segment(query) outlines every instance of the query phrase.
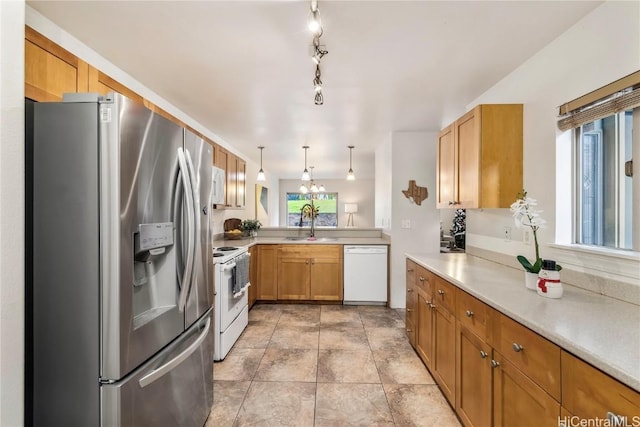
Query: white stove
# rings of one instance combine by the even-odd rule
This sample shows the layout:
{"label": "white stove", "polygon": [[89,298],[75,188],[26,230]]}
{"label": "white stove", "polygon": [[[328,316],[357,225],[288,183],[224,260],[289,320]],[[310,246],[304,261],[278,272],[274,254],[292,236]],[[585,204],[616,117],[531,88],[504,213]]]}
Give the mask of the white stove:
{"label": "white stove", "polygon": [[[214,361],[223,360],[231,348],[248,324],[248,284],[248,260],[249,254],[246,247],[227,247],[215,247],[213,251],[215,298],[214,347]],[[238,279],[246,276],[246,283],[237,284]]]}

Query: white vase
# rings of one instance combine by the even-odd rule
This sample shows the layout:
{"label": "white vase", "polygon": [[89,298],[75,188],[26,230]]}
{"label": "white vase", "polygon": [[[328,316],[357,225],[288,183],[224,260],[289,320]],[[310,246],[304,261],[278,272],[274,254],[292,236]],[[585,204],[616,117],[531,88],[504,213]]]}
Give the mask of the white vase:
{"label": "white vase", "polygon": [[525,285],[527,289],[534,291],[538,290],[537,289],[538,274],[526,271],[525,272]]}

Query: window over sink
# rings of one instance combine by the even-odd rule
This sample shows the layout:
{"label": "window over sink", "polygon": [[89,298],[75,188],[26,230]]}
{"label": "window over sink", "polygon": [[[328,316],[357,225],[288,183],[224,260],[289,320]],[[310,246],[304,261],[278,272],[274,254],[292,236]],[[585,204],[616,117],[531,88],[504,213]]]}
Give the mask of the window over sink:
{"label": "window over sink", "polygon": [[305,194],[298,192],[286,193],[287,209],[287,226],[294,227],[302,226],[303,227],[311,227],[311,220],[308,216],[302,215],[301,211],[304,205],[313,203],[314,208],[318,208],[318,213],[315,219],[314,227],[337,227],[338,223],[338,217],[337,213],[338,203],[338,193],[336,192]]}

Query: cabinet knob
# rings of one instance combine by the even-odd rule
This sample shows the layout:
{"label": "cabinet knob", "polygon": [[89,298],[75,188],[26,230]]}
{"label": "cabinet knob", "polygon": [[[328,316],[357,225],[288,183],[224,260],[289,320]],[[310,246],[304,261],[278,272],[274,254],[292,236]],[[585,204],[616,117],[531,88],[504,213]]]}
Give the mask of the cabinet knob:
{"label": "cabinet knob", "polygon": [[424,280],[424,277],[420,276],[422,277],[419,277],[419,281],[424,282],[425,278]]}
{"label": "cabinet knob", "polygon": [[521,352],[524,348],[523,346],[517,343],[513,343],[512,347],[515,352]]}
{"label": "cabinet knob", "polygon": [[409,312],[413,312],[413,309],[407,308],[406,311]]}
{"label": "cabinet knob", "polygon": [[436,308],[436,305],[431,303],[429,303],[430,308],[432,309]]}
{"label": "cabinet knob", "polygon": [[440,289],[437,290],[439,291],[437,291],[439,295],[444,295],[445,293],[446,292]]}
{"label": "cabinet knob", "polygon": [[407,330],[405,331],[410,333],[414,331],[411,329],[405,329]]}
{"label": "cabinet knob", "polygon": [[485,359],[488,355],[489,354],[481,350],[480,353],[480,357],[484,359],[484,357]]}
{"label": "cabinet knob", "polygon": [[412,272],[415,270],[411,268],[410,268],[406,271],[408,272]]}
{"label": "cabinet knob", "polygon": [[494,361],[492,358],[491,363],[492,368],[496,368],[500,366],[500,363],[495,360]]}
{"label": "cabinet knob", "polygon": [[305,264],[309,264],[309,260],[307,260],[306,259]]}
{"label": "cabinet knob", "polygon": [[413,288],[408,288],[410,289],[407,289],[408,294],[409,293],[414,291]]}
{"label": "cabinet knob", "polygon": [[449,200],[448,205],[450,205],[450,206],[455,204],[455,202],[451,201],[450,202]]}
{"label": "cabinet knob", "polygon": [[465,315],[466,313],[466,316],[470,318],[471,317],[474,315],[474,312],[469,310],[466,310]]}

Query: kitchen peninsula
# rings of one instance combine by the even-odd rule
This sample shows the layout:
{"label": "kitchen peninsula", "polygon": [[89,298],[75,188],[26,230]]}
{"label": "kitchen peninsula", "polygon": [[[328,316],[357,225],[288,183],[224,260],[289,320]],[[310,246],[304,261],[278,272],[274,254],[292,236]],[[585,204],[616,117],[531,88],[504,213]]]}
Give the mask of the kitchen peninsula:
{"label": "kitchen peninsula", "polygon": [[466,254],[432,255],[409,253],[407,257],[407,332],[410,340],[460,417],[470,425],[483,425],[492,418],[499,425],[513,425],[513,416],[521,417],[525,413],[544,415],[544,420],[556,422],[559,416],[566,413],[585,418],[616,416],[629,418],[640,413],[640,311],[637,305],[632,304],[567,285],[562,299],[543,298],[525,288],[522,271]]}

